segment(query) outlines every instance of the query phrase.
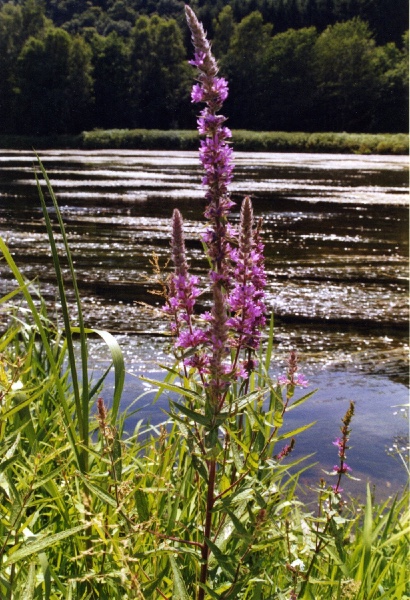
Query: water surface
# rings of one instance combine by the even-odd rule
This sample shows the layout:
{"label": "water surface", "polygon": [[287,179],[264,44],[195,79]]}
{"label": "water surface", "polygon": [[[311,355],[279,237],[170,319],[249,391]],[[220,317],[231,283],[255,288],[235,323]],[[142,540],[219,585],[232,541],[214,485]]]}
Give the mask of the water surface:
{"label": "water surface", "polygon": [[[245,194],[252,196],[256,216],[263,218],[268,278],[267,297],[269,309],[275,313],[275,357],[272,372],[282,371],[289,348],[297,347],[306,372],[321,390],[299,416],[319,419],[318,429],[302,445],[319,452],[321,463],[334,461],[330,436],[337,436],[339,421],[350,399],[357,401],[355,469],[387,486],[404,480],[401,469],[384,451],[406,427],[392,406],[408,400],[408,163],[406,157],[251,153],[237,153],[232,196],[238,204],[231,219],[238,220],[239,203]],[[150,294],[151,258],[154,251],[164,268],[169,257],[170,217],[175,206],[183,212],[192,271],[205,278],[206,274],[199,237],[204,226],[201,175],[196,152],[97,151],[60,151],[42,152],[42,158],[59,201],[70,240],[82,296],[87,325],[108,329],[118,336],[126,358],[129,374],[124,402],[129,402],[144,388],[134,374],[156,372],[158,361],[166,361],[167,327],[159,309],[159,297]],[[51,303],[57,303],[51,260],[33,173],[33,156],[27,152],[2,151],[0,158],[0,233],[7,241],[17,263],[28,278],[40,277],[42,291]],[[14,283],[4,263],[0,263],[1,294],[13,290]],[[100,367],[108,360],[104,348],[97,342],[92,351]],[[159,405],[153,408],[148,404],[141,413],[157,420],[163,417]],[[380,476],[380,458],[391,480]]]}

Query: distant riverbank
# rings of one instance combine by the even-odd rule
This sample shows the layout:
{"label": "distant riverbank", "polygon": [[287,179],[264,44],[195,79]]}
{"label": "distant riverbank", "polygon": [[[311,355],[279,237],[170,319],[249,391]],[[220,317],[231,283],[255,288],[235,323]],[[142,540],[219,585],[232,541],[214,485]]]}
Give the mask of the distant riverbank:
{"label": "distant riverbank", "polygon": [[[367,134],[323,132],[319,133],[289,132],[260,132],[240,130],[233,130],[233,140],[235,149],[239,151],[339,153],[354,154],[387,154],[402,155],[409,153],[409,136],[405,134]],[[192,150],[197,148],[198,142],[197,132],[193,130],[122,130],[115,129],[89,131],[76,135],[44,136],[46,137],[27,136],[0,135],[0,148],[28,150],[33,148],[37,150],[62,148],[71,149],[135,149],[160,150]]]}

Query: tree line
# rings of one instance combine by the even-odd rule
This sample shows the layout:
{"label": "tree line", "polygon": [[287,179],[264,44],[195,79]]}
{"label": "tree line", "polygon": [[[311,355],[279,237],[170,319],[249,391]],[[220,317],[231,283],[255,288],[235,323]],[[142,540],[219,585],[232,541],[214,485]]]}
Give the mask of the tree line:
{"label": "tree line", "polygon": [[[148,128],[163,129],[194,128],[195,111],[190,102],[192,68],[186,63],[192,53],[188,31],[182,20],[183,3],[178,0],[101,0],[84,3],[80,0],[25,0],[21,2],[0,2],[0,129],[2,133],[41,135],[79,132],[96,128]],[[408,35],[393,21],[383,34],[369,7],[384,6],[384,0],[255,0],[220,2],[191,2],[212,34],[214,51],[219,61],[221,74],[228,78],[231,92],[226,109],[231,127],[255,130],[398,132],[408,131]],[[390,4],[400,4],[401,0],[391,0]]]}

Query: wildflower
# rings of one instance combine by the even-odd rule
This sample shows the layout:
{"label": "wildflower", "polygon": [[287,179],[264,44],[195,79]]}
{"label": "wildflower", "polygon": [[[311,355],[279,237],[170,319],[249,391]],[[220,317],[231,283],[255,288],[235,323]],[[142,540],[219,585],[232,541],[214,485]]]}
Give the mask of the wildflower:
{"label": "wildflower", "polygon": [[306,377],[302,374],[295,373],[291,378],[286,374],[279,375],[277,379],[279,384],[284,386],[286,385],[305,388],[310,384]]}
{"label": "wildflower", "polygon": [[206,333],[200,329],[192,329],[189,331],[185,330],[180,333],[177,340],[175,347],[180,348],[188,349],[195,348],[208,340]]}
{"label": "wildflower", "polygon": [[163,310],[174,317],[174,328],[177,333],[183,321],[190,323],[190,319],[194,309],[195,301],[200,293],[198,286],[198,277],[189,275],[186,257],[182,216],[178,210],[174,210],[172,221],[172,235],[171,240],[172,258],[174,265],[174,274],[171,276],[168,288],[168,301]]}
{"label": "wildflower", "polygon": [[253,210],[250,198],[246,197],[242,203],[239,236],[239,247],[230,252],[231,259],[234,264],[233,278],[235,284],[228,298],[228,304],[234,315],[229,321],[230,326],[240,335],[236,347],[255,349],[259,346],[260,333],[266,322],[265,316],[266,310],[264,299],[264,288],[266,281],[264,266],[263,247],[259,238],[259,228],[253,229]]}
{"label": "wildflower", "polygon": [[264,288],[266,283],[262,242],[260,234],[261,224],[255,226],[251,201],[248,197],[243,201],[239,231],[229,224],[227,217],[234,203],[230,197],[229,190],[234,166],[232,149],[229,144],[232,133],[225,124],[226,118],[218,112],[229,94],[227,80],[218,76],[218,67],[202,27],[191,8],[187,5],[186,14],[195,50],[195,57],[190,62],[197,70],[197,81],[193,87],[191,96],[193,102],[202,102],[206,105],[200,112],[197,122],[200,139],[199,157],[204,170],[202,183],[206,188],[205,196],[207,204],[204,214],[209,224],[202,236],[211,265],[209,279],[213,302],[213,309],[199,317],[194,316],[196,299],[199,295],[198,278],[189,274],[186,257],[182,218],[178,210],[173,213],[171,246],[174,272],[169,279],[167,305],[164,310],[174,319],[171,328],[176,340],[173,348],[180,351],[180,357],[185,369],[196,369],[208,391],[208,397],[213,408],[218,410],[223,406],[225,392],[231,383],[239,378],[247,379],[257,364],[253,354],[259,345],[261,329],[265,324]]}
{"label": "wildflower", "polygon": [[337,474],[341,474],[345,473],[349,471],[352,471],[351,467],[346,464],[346,463],[343,462],[339,465],[335,465],[333,468],[333,469]]}
{"label": "wildflower", "polygon": [[295,445],[295,440],[296,439],[292,438],[290,444],[286,445],[280,452],[279,454],[275,456],[276,460],[280,461],[281,460],[285,457],[289,455],[292,451]]}
{"label": "wildflower", "polygon": [[231,136],[231,131],[223,125],[227,118],[217,114],[228,95],[228,85],[226,79],[217,77],[218,67],[203,28],[190,7],[185,7],[187,21],[192,35],[192,40],[195,50],[195,58],[189,62],[198,69],[197,83],[193,86],[191,97],[193,102],[203,102],[206,106],[200,113],[198,120],[198,132],[205,137],[201,140],[199,154],[205,173],[202,182],[207,188],[205,196],[208,203],[205,214],[211,223],[214,234],[207,239],[209,257],[212,262],[213,270],[222,274],[226,268],[225,264],[228,252],[226,233],[226,218],[233,204],[229,197],[228,187],[232,179],[233,163],[233,152],[227,141]]}
{"label": "wildflower", "polygon": [[277,378],[279,385],[286,386],[299,387],[306,388],[309,384],[308,379],[301,373],[297,372],[298,367],[298,363],[296,351],[292,350],[289,357],[288,362],[288,369],[286,373],[281,375]]}

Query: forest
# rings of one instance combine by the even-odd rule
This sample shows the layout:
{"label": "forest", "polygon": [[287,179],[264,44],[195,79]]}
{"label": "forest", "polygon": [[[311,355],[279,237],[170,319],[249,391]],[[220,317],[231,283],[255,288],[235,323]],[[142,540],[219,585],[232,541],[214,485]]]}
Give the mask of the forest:
{"label": "forest", "polygon": [[[408,132],[408,8],[406,0],[194,0],[190,4],[205,25],[220,67],[220,74],[229,80],[230,94],[226,107],[230,127],[258,131],[315,131],[390,133]],[[190,99],[192,68],[188,63],[190,36],[184,21],[184,1],[174,0],[17,0],[7,2],[0,0],[0,133],[20,135],[73,134],[86,130],[119,128],[174,129],[193,129],[195,122],[195,112]]]}

